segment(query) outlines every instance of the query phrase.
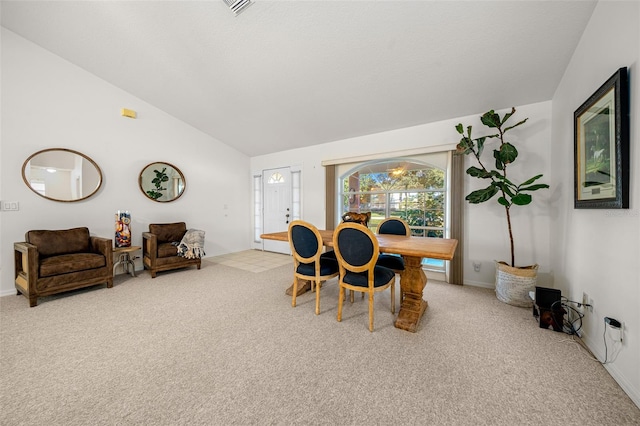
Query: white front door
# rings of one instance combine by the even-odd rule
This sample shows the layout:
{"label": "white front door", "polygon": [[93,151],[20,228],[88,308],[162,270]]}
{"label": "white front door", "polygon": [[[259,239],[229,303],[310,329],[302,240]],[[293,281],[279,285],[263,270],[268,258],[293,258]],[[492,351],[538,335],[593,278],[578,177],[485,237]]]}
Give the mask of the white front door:
{"label": "white front door", "polygon": [[[272,169],[263,171],[264,221],[264,233],[269,233],[287,231],[289,223],[292,219],[291,209],[292,205],[292,200],[291,193],[292,189],[290,168],[286,168]],[[290,247],[288,242],[284,242],[269,240],[263,240],[263,249],[269,251],[290,254]]]}

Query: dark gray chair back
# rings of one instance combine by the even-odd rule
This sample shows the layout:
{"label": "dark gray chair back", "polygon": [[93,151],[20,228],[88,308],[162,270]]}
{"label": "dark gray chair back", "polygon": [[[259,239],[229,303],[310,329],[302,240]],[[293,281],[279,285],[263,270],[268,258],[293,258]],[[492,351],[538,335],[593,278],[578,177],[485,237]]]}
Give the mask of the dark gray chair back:
{"label": "dark gray chair back", "polygon": [[375,255],[377,258],[377,253],[374,248],[371,238],[366,234],[364,225],[356,228],[348,228],[340,230],[336,240],[343,259],[348,265],[357,266],[362,266],[370,262]]}
{"label": "dark gray chair back", "polygon": [[388,218],[379,224],[377,231],[378,234],[408,235],[410,235],[410,229],[407,223],[401,219],[395,218]]}
{"label": "dark gray chair back", "polygon": [[293,224],[291,231],[291,237],[294,250],[303,258],[313,258],[318,253],[320,246],[315,233],[310,229],[308,227],[301,224]]}

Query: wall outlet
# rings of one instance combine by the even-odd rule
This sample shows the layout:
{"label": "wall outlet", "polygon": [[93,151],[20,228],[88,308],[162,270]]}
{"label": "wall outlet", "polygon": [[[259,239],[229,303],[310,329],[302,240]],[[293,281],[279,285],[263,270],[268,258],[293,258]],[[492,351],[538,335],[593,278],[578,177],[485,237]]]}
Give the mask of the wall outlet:
{"label": "wall outlet", "polygon": [[589,297],[587,293],[583,292],[582,298],[582,302],[581,302],[583,306],[588,304]]}
{"label": "wall outlet", "polygon": [[[618,322],[616,320],[605,318],[606,326],[608,329],[609,335],[614,341],[618,341],[623,342],[624,327],[624,323],[619,321],[619,327],[617,326]],[[611,322],[606,321],[610,320]]]}
{"label": "wall outlet", "polygon": [[593,313],[593,299],[591,299],[587,293],[583,292],[582,299],[583,310],[586,311]]}
{"label": "wall outlet", "polygon": [[624,322],[621,322],[621,325],[619,331],[619,339],[621,343],[623,341],[624,327]]}
{"label": "wall outlet", "polygon": [[480,272],[481,266],[481,264],[482,263],[473,261],[473,267],[475,272]]}

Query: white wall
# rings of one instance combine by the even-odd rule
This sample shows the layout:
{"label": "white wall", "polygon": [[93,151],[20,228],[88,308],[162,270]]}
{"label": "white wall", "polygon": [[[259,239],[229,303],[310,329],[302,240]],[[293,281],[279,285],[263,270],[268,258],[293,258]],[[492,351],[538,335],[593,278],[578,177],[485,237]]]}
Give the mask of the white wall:
{"label": "white wall", "polygon": [[[290,165],[302,165],[303,197],[302,218],[321,228],[325,226],[325,178],[322,161],[386,153],[393,157],[400,153],[440,146],[446,149],[454,148],[460,138],[454,127],[459,123],[474,126],[474,137],[490,134],[479,121],[479,116],[486,111],[480,111],[477,115],[457,118],[449,120],[328,143],[311,147],[251,158],[251,170],[257,172],[266,169]],[[494,260],[510,260],[508,233],[503,208],[493,200],[487,204],[477,205],[466,205],[465,210],[464,283],[494,288],[495,271]],[[528,117],[528,123],[512,131],[510,141],[515,143],[521,156],[510,170],[510,176],[515,180],[528,178],[540,173],[548,177],[550,160],[551,102],[520,106],[512,119],[514,123]],[[551,191],[533,192],[534,202],[528,207],[512,209],[516,248],[516,263],[520,265],[539,264],[539,285],[551,286],[549,250],[549,211],[548,202]],[[466,177],[466,192],[481,187],[481,183],[476,180]],[[472,261],[482,263],[480,272],[474,272]],[[470,157],[465,159],[467,166],[472,164]]]}
{"label": "white wall", "polygon": [[[14,294],[13,241],[23,241],[25,232],[31,229],[61,229],[86,225],[92,234],[114,238],[114,212],[119,209],[129,210],[132,215],[133,245],[141,245],[141,234],[153,222],[185,221],[189,227],[206,230],[206,256],[249,249],[251,234],[247,225],[251,220],[249,160],[246,156],[70,63],[46,51],[2,27],[2,96],[0,196],[2,200],[19,201],[20,211],[2,212],[0,224],[1,246],[0,295]],[[71,148],[90,157],[102,168],[104,183],[98,193],[85,201],[66,203],[47,200],[33,193],[22,181],[21,170],[24,161],[34,152],[51,147]],[[186,175],[186,191],[177,201],[168,203],[150,201],[138,188],[138,177],[145,165],[157,161],[171,162]],[[120,117],[121,108],[134,109],[138,114],[138,119]]]}
{"label": "white wall", "polygon": [[[303,194],[303,218],[323,228],[325,221],[325,182],[322,161],[378,153],[393,153],[439,145],[455,145],[459,138],[453,127],[459,122],[474,125],[480,135],[479,115],[433,123],[249,159],[234,150],[161,111],[2,28],[0,183],[0,199],[20,202],[19,212],[3,212],[0,216],[0,294],[13,294],[13,241],[21,241],[28,229],[52,229],[88,225],[93,234],[113,237],[113,215],[120,208],[133,212],[133,244],[140,244],[140,234],[150,222],[185,220],[188,225],[208,231],[206,249],[208,256],[249,249],[252,234],[247,225],[252,219],[250,172],[290,165],[302,166]],[[640,249],[639,178],[640,152],[634,143],[640,140],[640,85],[635,83],[638,74],[640,6],[637,2],[603,2],[599,3],[552,101],[519,107],[517,117],[529,117],[529,122],[513,133],[522,157],[512,172],[523,177],[543,173],[552,190],[535,193],[533,207],[514,211],[517,264],[540,263],[540,285],[560,288],[570,299],[579,300],[585,291],[594,299],[594,311],[585,318],[584,329],[587,344],[600,358],[605,354],[602,342],[603,316],[615,317],[625,323],[625,340],[617,360],[606,368],[640,406],[640,269],[638,265]],[[573,210],[573,111],[620,66],[631,68],[631,210]],[[51,202],[35,195],[23,183],[19,173],[24,160],[35,151],[52,147],[70,148],[85,153],[100,165],[104,174],[103,188],[89,200],[75,203]],[[508,257],[508,239],[502,210],[498,205],[465,206],[465,284],[493,286],[493,260]],[[178,166],[186,174],[187,190],[177,202],[162,204],[148,200],[138,189],[137,176],[147,163],[165,160]],[[137,120],[120,117],[122,107],[138,111]],[[481,272],[474,273],[471,261],[482,262]],[[467,192],[479,183],[467,179]]]}
{"label": "white wall", "polygon": [[[553,238],[551,248],[552,270],[556,287],[572,300],[581,301],[584,291],[594,300],[593,313],[587,313],[583,325],[584,339],[590,348],[600,359],[604,358],[605,349],[603,341],[604,316],[613,317],[625,323],[624,343],[615,362],[607,366],[612,375],[640,407],[640,270],[639,264],[640,242],[639,186],[640,152],[637,144],[640,139],[640,87],[638,83],[640,50],[640,3],[600,1],[597,6],[558,88],[553,98],[551,163],[553,192],[551,209]],[[573,126],[573,112],[619,68],[624,66],[629,67],[630,83],[631,154],[630,165],[630,210],[574,209]]]}

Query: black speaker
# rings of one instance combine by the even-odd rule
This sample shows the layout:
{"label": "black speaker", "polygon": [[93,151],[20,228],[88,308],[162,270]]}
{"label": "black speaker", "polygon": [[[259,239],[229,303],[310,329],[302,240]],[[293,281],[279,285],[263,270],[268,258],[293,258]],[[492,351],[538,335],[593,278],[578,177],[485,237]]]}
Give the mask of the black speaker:
{"label": "black speaker", "polygon": [[561,300],[561,291],[557,289],[546,288],[535,286],[535,302],[538,307],[546,308],[550,309],[552,307],[553,303]]}
{"label": "black speaker", "polygon": [[565,311],[561,305],[561,291],[557,289],[546,288],[535,286],[535,299],[533,309],[533,315],[539,319],[539,328],[547,328],[552,327],[554,331],[562,331]]}

